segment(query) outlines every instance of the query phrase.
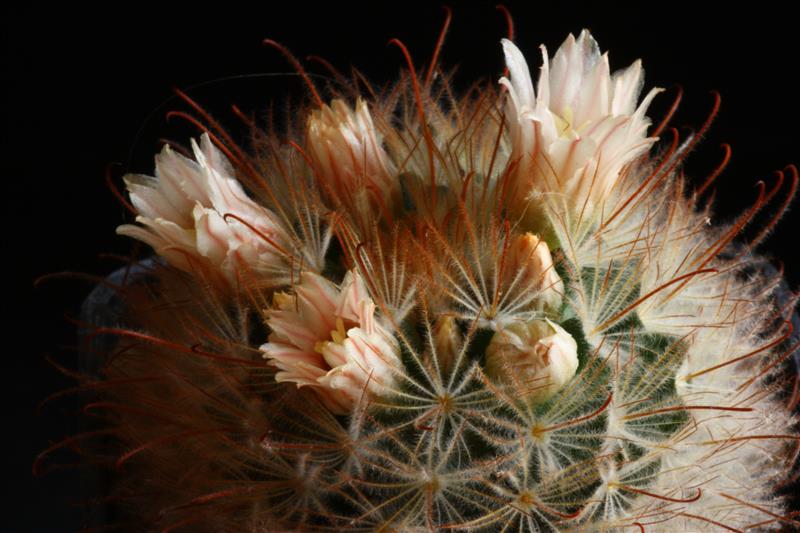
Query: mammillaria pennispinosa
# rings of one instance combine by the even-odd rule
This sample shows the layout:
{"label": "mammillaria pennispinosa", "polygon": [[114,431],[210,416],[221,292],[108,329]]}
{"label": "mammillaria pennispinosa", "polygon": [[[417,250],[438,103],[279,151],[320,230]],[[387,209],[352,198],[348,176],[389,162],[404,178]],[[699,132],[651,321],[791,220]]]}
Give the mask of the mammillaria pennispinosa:
{"label": "mammillaria pennispinosa", "polygon": [[162,259],[146,264],[140,280],[118,288],[127,308],[116,326],[98,325],[93,335],[116,335],[86,410],[103,416],[107,428],[81,437],[87,444],[102,437],[103,457],[120,471],[112,493],[124,510],[121,521],[148,528],[224,531],[702,531],[796,528],[779,491],[794,467],[798,443],[789,364],[794,301],[778,297],[780,277],[763,268],[753,250],[764,233],[742,244],[736,237],[762,207],[794,193],[798,172],[790,166],[775,187],[762,185],[755,205],[728,226],[712,226],[701,194],[680,174],[681,162],[698,137],[682,139],[663,122],[654,126],[645,113],[659,89],[645,90],[640,61],[614,73],[590,33],[569,37],[552,57],[544,48],[538,78],[515,43],[502,41],[507,70],[500,80],[458,97],[437,65],[418,72],[410,63],[398,81],[384,90],[359,90],[363,80],[310,90],[311,100],[287,132],[258,131],[248,152],[190,100],[205,131],[186,154],[168,146],[156,157],[155,176],[128,176],[125,181],[137,221],[118,230],[151,246]]}

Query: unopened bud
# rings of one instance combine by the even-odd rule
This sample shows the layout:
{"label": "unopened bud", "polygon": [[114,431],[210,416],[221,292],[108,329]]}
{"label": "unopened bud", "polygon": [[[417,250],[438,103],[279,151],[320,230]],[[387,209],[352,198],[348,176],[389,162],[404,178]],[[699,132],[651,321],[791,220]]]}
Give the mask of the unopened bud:
{"label": "unopened bud", "polygon": [[563,282],[556,271],[552,256],[546,242],[533,233],[528,232],[520,236],[516,237],[509,250],[508,265],[504,273],[504,277],[508,286],[514,286],[516,290],[532,290],[537,292],[533,301],[539,310],[555,310],[560,307],[564,290]]}
{"label": "unopened bud", "polygon": [[499,382],[511,385],[520,390],[526,398],[536,403],[547,400],[564,387],[574,376],[578,367],[577,344],[573,337],[558,325],[548,320],[536,320],[525,323],[515,323],[495,333],[486,351],[486,369],[489,376]]}
{"label": "unopened bud", "polygon": [[359,99],[354,110],[342,100],[334,100],[331,104],[311,113],[308,124],[308,147],[317,171],[326,184],[326,190],[334,195],[338,202],[352,203],[357,210],[370,214],[376,193],[387,206],[397,192],[394,167],[382,146],[381,136],[374,124],[366,102]]}
{"label": "unopened bud", "polygon": [[435,351],[435,355],[441,368],[446,370],[450,368],[462,347],[463,343],[463,336],[453,315],[443,315],[437,319],[433,329],[433,346]]}

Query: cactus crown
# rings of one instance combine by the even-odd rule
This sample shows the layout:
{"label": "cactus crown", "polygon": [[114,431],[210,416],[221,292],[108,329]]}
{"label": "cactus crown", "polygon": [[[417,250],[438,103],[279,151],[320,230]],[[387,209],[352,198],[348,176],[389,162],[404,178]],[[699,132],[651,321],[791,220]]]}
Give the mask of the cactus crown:
{"label": "cactus crown", "polygon": [[789,470],[797,440],[781,367],[787,359],[792,305],[775,296],[780,277],[767,274],[752,251],[762,233],[743,245],[731,244],[761,208],[777,196],[782,184],[761,193],[754,207],[728,227],[710,227],[701,189],[692,192],[678,168],[697,137],[682,141],[644,116],[656,89],[639,99],[643,76],[639,62],[613,74],[591,35],[570,36],[552,58],[546,53],[536,88],[524,57],[510,41],[502,42],[508,68],[499,90],[492,84],[456,98],[445,74],[432,66],[425,75],[411,69],[379,96],[365,97],[349,84],[328,105],[318,96],[288,137],[258,132],[253,153],[245,153],[211,120],[191,159],[167,147],[156,159],[156,177],[126,177],[138,223],[119,230],[151,245],[163,257],[121,290],[127,307],[122,327],[97,329],[118,339],[102,370],[104,384],[92,409],[107,417],[120,450],[110,460],[125,472],[117,490],[141,520],[164,527],[221,531],[358,530],[598,531],[636,529],[675,531],[780,527],[797,522],[785,514],[775,489]]}

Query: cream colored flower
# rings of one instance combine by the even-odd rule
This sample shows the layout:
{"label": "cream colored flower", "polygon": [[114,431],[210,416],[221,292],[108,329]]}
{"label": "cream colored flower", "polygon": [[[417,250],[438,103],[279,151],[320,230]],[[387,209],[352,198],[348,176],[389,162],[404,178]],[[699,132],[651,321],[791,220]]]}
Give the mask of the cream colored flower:
{"label": "cream colored flower", "polygon": [[[199,146],[192,140],[195,161],[174,152],[168,145],[156,157],[155,178],[143,175],[126,175],[125,180],[132,203],[140,215],[135,219],[140,225],[122,225],[116,231],[147,243],[176,267],[191,272],[197,267],[192,262],[203,262],[219,269],[228,280],[235,284],[238,270],[245,266],[250,272],[271,277],[282,270],[279,247],[285,246],[289,240],[274,213],[251,200],[235,178],[233,168],[225,157],[204,133]],[[225,218],[230,214],[247,222],[251,228],[232,217]]]}
{"label": "cream colored flower", "polygon": [[645,113],[651,101],[661,89],[652,89],[637,107],[637,103],[643,82],[643,70],[638,60],[624,70],[611,74],[607,54],[600,54],[598,45],[588,31],[583,30],[577,40],[570,34],[550,62],[546,50],[542,45],[543,63],[535,92],[526,60],[520,51],[511,41],[503,39],[502,43],[510,78],[501,78],[500,83],[508,89],[507,112],[512,142],[512,159],[517,161],[517,179],[522,199],[517,209],[524,210],[530,192],[563,193],[577,208],[598,206],[607,198],[625,165],[647,151],[655,139],[646,135],[650,122]]}
{"label": "cream colored flower", "polygon": [[564,292],[564,285],[555,268],[551,253],[545,241],[532,233],[526,233],[515,238],[508,251],[508,261],[504,273],[506,291],[514,291],[522,293],[529,291],[534,291],[534,303],[540,310],[544,309],[554,311],[560,307]]}
{"label": "cream colored flower", "polygon": [[274,304],[276,308],[268,312],[267,323],[272,331],[268,342],[261,347],[265,357],[279,369],[275,379],[280,382],[296,382],[298,387],[311,386],[325,406],[337,414],[348,414],[366,391],[375,394],[384,394],[396,381],[395,373],[400,367],[398,344],[388,329],[379,323],[375,315],[375,306],[360,275],[354,271],[349,271],[339,289],[324,277],[311,273],[303,273],[300,283],[295,286],[293,295],[277,293]]}
{"label": "cream colored flower", "polygon": [[341,100],[334,100],[331,104],[311,113],[308,124],[308,144],[311,156],[328,192],[334,194],[340,202],[353,202],[362,213],[369,214],[372,206],[382,202],[387,206],[398,192],[394,167],[381,144],[381,138],[375,127],[366,102],[359,99],[354,110]]}
{"label": "cream colored flower", "polygon": [[496,380],[516,386],[532,402],[541,402],[551,397],[568,383],[574,376],[578,367],[577,344],[573,337],[558,325],[548,320],[535,320],[527,323],[515,323],[495,333],[486,351],[486,369],[488,374]]}

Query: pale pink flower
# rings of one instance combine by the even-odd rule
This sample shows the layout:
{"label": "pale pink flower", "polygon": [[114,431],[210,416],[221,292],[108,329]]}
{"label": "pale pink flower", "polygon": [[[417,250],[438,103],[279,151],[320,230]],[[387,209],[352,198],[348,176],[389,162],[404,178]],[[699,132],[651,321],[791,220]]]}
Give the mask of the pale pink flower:
{"label": "pale pink flower", "polygon": [[[236,284],[238,272],[244,267],[250,272],[262,274],[262,278],[273,279],[285,271],[278,247],[286,246],[290,240],[273,212],[250,199],[234,176],[232,165],[204,133],[199,146],[192,140],[195,161],[173,151],[168,145],[156,156],[155,177],[143,175],[126,175],[125,180],[132,204],[138,212],[136,220],[140,225],[122,225],[116,232],[144,241],[176,267],[191,272],[198,266],[192,262],[202,262],[220,270],[226,279]],[[245,220],[252,228],[235,219]]]}
{"label": "pale pink flower", "polygon": [[579,363],[577,352],[577,344],[573,337],[560,326],[548,320],[536,320],[528,322],[517,322],[495,333],[486,351],[486,368],[490,376],[503,383],[514,384],[517,391],[533,402],[541,402],[551,397],[560,390],[575,376]]}
{"label": "pale pink flower", "polygon": [[312,112],[308,124],[308,147],[320,177],[339,201],[354,202],[362,213],[368,214],[379,198],[381,202],[388,204],[398,191],[394,166],[382,146],[381,136],[376,129],[366,101],[359,99],[354,110],[342,100],[334,100],[331,105]]}
{"label": "pale pink flower", "polygon": [[272,331],[268,342],[261,347],[265,357],[279,369],[275,379],[280,382],[295,382],[298,387],[311,386],[325,406],[337,414],[348,414],[366,392],[379,395],[388,391],[396,381],[395,374],[400,365],[398,344],[391,332],[378,321],[375,315],[376,305],[370,297],[362,277],[356,271],[349,271],[339,289],[324,277],[308,272],[303,273],[299,284],[294,286],[294,294],[277,293],[274,303],[276,308],[268,312],[267,323]]}
{"label": "pale pink flower", "polygon": [[650,103],[660,89],[652,89],[637,107],[637,103],[643,84],[643,71],[639,59],[624,70],[611,74],[607,53],[601,55],[598,45],[588,31],[583,30],[577,40],[570,34],[550,62],[545,47],[541,46],[543,62],[535,92],[526,60],[520,51],[511,41],[503,39],[502,43],[510,78],[501,78],[500,83],[508,89],[507,111],[512,144],[512,158],[518,162],[516,175],[523,197],[532,192],[561,193],[580,208],[585,203],[589,208],[601,204],[608,196],[617,181],[623,167],[647,151],[655,139],[646,135],[650,122],[645,113]]}

